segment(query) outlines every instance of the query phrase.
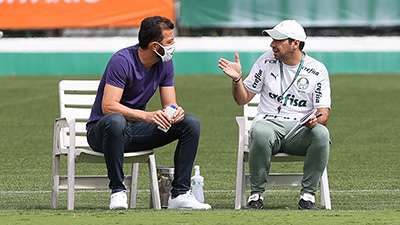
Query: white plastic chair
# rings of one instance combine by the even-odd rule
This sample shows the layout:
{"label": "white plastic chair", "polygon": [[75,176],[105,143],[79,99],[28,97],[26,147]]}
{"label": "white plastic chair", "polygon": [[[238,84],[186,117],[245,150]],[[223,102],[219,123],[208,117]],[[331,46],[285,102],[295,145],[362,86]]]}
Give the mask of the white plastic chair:
{"label": "white plastic chair", "polygon": [[[252,121],[257,114],[257,108],[261,97],[257,94],[249,103],[244,106],[244,115],[235,118],[239,127],[239,141],[237,155],[236,189],[235,192],[235,209],[240,209],[246,205],[246,200],[245,191],[249,176],[245,171],[245,165],[248,161],[249,150],[248,147],[248,133],[250,129]],[[300,186],[303,174],[301,173],[270,173],[268,177],[268,185],[277,185]],[[328,179],[327,168],[325,168],[320,181],[321,197],[321,205],[327,209],[331,209],[331,203]],[[300,156],[289,155],[284,153],[279,153],[271,157],[273,162],[289,162],[304,161],[304,157]]]}
{"label": "white plastic chair", "polygon": [[[74,196],[75,190],[104,189],[108,189],[108,180],[107,176],[76,176],[75,171],[76,163],[80,162],[91,163],[100,163],[105,164],[104,155],[100,153],[93,151],[89,146],[86,139],[86,123],[89,117],[99,83],[99,81],[91,80],[64,80],[59,83],[60,118],[56,119],[54,123],[53,149],[52,160],[52,185],[51,204],[52,208],[57,208],[57,203],[58,195],[61,190],[67,190],[67,210],[74,210]],[[137,152],[124,153],[124,163],[132,163],[131,176],[126,176],[124,182],[130,190],[130,199],[129,208],[136,208],[137,186],[139,163],[147,163],[149,168],[150,186],[152,208],[161,209],[156,169],[155,156],[153,150]],[[60,175],[60,164],[61,156],[66,156],[67,162],[67,176]]]}

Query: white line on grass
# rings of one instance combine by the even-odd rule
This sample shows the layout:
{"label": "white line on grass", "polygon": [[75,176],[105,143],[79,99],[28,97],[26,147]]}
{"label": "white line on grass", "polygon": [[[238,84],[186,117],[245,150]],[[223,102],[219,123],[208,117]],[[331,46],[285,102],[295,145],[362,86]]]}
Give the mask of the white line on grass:
{"label": "white line on grass", "polygon": [[[334,193],[361,193],[359,192],[366,193],[381,193],[396,192],[400,192],[400,189],[378,189],[374,190],[370,189],[365,189],[359,190],[353,189],[355,190],[332,190],[329,192]],[[9,190],[11,191],[0,191],[0,195],[27,194],[42,194],[51,193],[51,191],[28,190],[24,191],[15,191]],[[203,192],[208,193],[233,193],[236,191],[234,190],[206,190]],[[268,190],[265,192],[296,192],[297,190],[282,189],[280,190]],[[97,192],[101,193],[106,192],[110,192],[106,190],[76,190],[76,192]],[[142,190],[137,190],[140,192],[150,192],[147,188]]]}

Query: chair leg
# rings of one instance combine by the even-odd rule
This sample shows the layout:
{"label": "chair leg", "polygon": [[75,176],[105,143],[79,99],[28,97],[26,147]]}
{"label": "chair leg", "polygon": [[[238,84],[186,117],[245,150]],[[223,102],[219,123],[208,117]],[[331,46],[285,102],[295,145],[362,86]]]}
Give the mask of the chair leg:
{"label": "chair leg", "polygon": [[235,209],[241,209],[243,201],[242,201],[245,189],[244,191],[245,184],[244,186],[245,179],[244,160],[244,156],[243,151],[239,150],[238,149],[237,164],[236,184],[235,191]]}
{"label": "chair leg", "polygon": [[52,183],[53,183],[51,195],[51,206],[53,209],[57,208],[58,204],[59,183],[60,167],[60,155],[54,155],[53,153],[52,162]]}
{"label": "chair leg", "polygon": [[131,175],[131,179],[130,196],[130,201],[129,208],[136,208],[137,196],[138,177],[139,171],[139,163],[132,163]]}
{"label": "chair leg", "polygon": [[248,181],[249,176],[250,175],[246,176],[245,171],[245,169],[243,169],[243,177],[242,184],[241,199],[241,206],[242,208],[246,206],[246,197],[245,193],[246,189],[246,184],[247,184],[249,183],[245,181]]}
{"label": "chair leg", "polygon": [[321,205],[325,207],[325,209],[331,209],[331,202],[330,195],[328,178],[327,173],[327,168],[325,168],[323,173],[321,177]]}
{"label": "chair leg", "polygon": [[75,158],[74,154],[68,154],[67,159],[68,157],[67,172],[68,181],[67,194],[67,209],[69,210],[73,210],[74,208],[74,197],[75,179]]}
{"label": "chair leg", "polygon": [[152,201],[152,205],[154,209],[161,209],[160,197],[159,192],[158,182],[156,168],[155,156],[156,155],[152,154],[150,155],[149,156],[149,160],[148,164],[149,168],[150,186],[151,197]]}

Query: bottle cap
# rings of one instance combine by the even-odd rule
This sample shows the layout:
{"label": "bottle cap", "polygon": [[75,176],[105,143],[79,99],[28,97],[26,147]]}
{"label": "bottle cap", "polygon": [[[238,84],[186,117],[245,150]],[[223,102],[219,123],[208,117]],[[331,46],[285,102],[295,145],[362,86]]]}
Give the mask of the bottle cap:
{"label": "bottle cap", "polygon": [[195,175],[200,175],[200,166],[199,165],[195,165],[194,167],[195,173]]}
{"label": "bottle cap", "polygon": [[167,106],[170,107],[174,109],[177,109],[177,106],[172,104]]}

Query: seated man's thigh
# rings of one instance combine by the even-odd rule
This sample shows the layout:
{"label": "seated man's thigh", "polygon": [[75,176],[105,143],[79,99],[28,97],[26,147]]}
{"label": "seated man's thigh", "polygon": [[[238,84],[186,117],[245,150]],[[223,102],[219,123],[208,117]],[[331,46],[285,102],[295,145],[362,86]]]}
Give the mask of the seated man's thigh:
{"label": "seated man's thigh", "polygon": [[284,152],[290,154],[303,156],[307,154],[307,150],[311,144],[317,144],[317,146],[320,142],[322,144],[329,143],[330,139],[330,137],[329,130],[324,126],[320,124],[318,124],[313,128],[312,129],[305,127],[303,127],[299,133],[295,135],[292,139],[288,140],[283,143],[282,150]]}

